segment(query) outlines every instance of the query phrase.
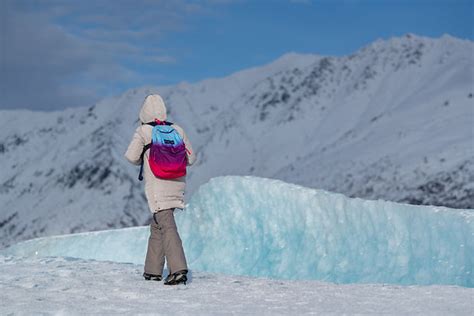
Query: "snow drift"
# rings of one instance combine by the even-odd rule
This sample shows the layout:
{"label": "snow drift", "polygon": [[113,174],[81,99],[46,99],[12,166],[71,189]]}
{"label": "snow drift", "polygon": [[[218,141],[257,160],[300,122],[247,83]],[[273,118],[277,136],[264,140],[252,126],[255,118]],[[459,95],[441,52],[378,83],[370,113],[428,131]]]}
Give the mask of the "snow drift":
{"label": "snow drift", "polygon": [[[190,268],[205,271],[286,279],[312,279],[343,283],[442,284],[449,284],[473,287],[474,239],[474,210],[456,210],[443,207],[406,205],[398,203],[347,198],[341,195],[285,183],[281,181],[252,177],[242,177],[231,176],[211,179],[195,193],[184,211],[176,215]],[[3,254],[27,256],[65,256],[123,262],[143,263],[148,235],[148,227],[140,227],[35,239],[20,243],[5,250]]]}

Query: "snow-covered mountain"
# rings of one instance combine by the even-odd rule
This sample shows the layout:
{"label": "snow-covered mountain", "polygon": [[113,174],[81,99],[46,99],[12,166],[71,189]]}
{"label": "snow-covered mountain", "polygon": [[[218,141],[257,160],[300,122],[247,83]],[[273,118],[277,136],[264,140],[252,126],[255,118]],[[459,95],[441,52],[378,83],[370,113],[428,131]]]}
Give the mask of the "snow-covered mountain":
{"label": "snow-covered mountain", "polygon": [[239,72],[224,78],[207,80],[192,84],[184,83],[174,86],[135,89],[113,98],[108,98],[91,107],[70,109],[58,112],[0,111],[0,206],[0,240],[2,245],[37,236],[139,225],[148,222],[150,217],[144,198],[142,184],[136,181],[138,170],[123,159],[123,154],[138,122],[137,113],[146,94],[159,92],[165,99],[170,113],[170,120],[179,123],[186,131],[198,153],[198,164],[190,169],[188,195],[212,176],[232,174],[263,176],[360,197],[474,209],[474,74],[473,42],[444,36],[436,40],[409,34],[403,37],[377,41],[349,56],[341,57],[289,54],[268,65]]}

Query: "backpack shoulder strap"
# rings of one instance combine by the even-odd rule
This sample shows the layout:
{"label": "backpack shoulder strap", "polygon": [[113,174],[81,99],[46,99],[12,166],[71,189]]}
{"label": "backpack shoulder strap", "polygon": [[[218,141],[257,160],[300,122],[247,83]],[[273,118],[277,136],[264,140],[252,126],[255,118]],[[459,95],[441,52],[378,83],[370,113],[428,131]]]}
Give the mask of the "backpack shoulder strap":
{"label": "backpack shoulder strap", "polygon": [[147,150],[151,147],[151,143],[144,145],[142,152],[140,156],[141,160],[140,169],[138,179],[140,181],[144,180],[143,179],[143,171],[144,159],[144,155],[146,151]]}

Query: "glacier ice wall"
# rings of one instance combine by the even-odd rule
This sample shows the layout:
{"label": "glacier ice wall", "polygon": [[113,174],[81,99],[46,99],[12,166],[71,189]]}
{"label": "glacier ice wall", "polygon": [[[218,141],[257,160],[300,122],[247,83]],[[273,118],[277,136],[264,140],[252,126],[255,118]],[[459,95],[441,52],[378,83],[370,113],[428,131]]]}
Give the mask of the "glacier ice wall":
{"label": "glacier ice wall", "polygon": [[180,219],[180,227],[191,266],[200,270],[294,279],[314,279],[345,283],[360,282],[377,282],[403,284],[455,284],[474,287],[473,267],[474,259],[474,210],[457,210],[440,207],[417,206],[381,201],[372,201],[348,198],[344,196],[285,183],[281,181],[251,177],[222,177],[213,179],[201,187],[191,200],[185,216]]}
{"label": "glacier ice wall", "polygon": [[[473,267],[474,259],[474,210],[457,210],[441,207],[417,206],[381,201],[372,201],[348,198],[342,195],[302,187],[270,179],[230,176],[211,179],[194,194],[184,212],[179,212],[176,217],[188,260],[191,269],[224,273],[290,279],[314,279],[342,283],[449,284],[474,287]],[[54,255],[126,262],[143,263],[148,235],[148,227],[116,230],[37,239],[21,243],[6,250],[5,253],[20,255]]]}

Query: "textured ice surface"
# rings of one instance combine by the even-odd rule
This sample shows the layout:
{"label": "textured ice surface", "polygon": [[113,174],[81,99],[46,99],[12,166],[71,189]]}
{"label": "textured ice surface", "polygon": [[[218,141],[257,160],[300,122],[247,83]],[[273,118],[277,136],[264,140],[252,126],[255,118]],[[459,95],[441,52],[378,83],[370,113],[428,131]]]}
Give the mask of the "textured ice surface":
{"label": "textured ice surface", "polygon": [[[344,196],[285,183],[281,181],[251,177],[218,177],[200,187],[191,199],[185,211],[177,214],[178,225],[191,269],[213,272],[290,279],[312,279],[343,283],[442,284],[452,284],[473,287],[474,240],[474,210],[457,210],[440,207],[415,206],[383,201],[372,201],[348,198]],[[38,239],[21,243],[9,249],[4,253],[19,255],[67,256],[124,262],[143,263],[149,228],[131,228],[126,229]]]}
{"label": "textured ice surface", "polygon": [[168,287],[161,282],[146,282],[142,277],[143,265],[65,258],[24,258],[4,257],[0,255],[0,315],[186,315],[362,315],[472,315],[474,289],[455,286],[438,285],[434,286],[405,286],[378,284],[338,284],[316,281],[275,280],[242,276],[233,276],[214,273],[192,271],[187,286]]}
{"label": "textured ice surface", "polygon": [[474,257],[474,210],[456,210],[439,207],[413,206],[383,201],[372,201],[348,198],[342,195],[302,187],[275,180],[250,177],[222,177],[212,179],[193,196],[185,215],[179,220],[182,234],[191,265],[199,270],[294,279],[313,279],[344,283],[361,282],[377,282],[403,284],[455,284],[474,287],[473,269]]}

